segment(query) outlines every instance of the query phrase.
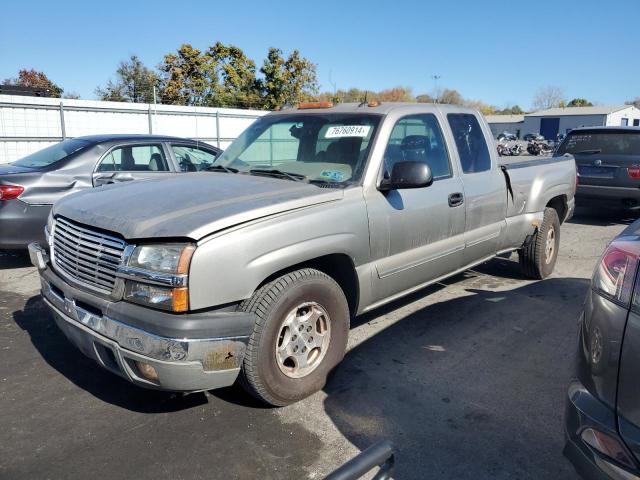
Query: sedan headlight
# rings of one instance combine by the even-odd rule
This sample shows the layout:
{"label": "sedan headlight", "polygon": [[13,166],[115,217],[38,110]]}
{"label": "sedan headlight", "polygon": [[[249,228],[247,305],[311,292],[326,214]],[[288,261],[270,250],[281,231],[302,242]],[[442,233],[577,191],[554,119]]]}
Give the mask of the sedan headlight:
{"label": "sedan headlight", "polygon": [[124,299],[133,302],[156,308],[177,312],[187,311],[189,307],[188,274],[190,261],[196,246],[189,244],[151,244],[136,246],[129,259],[127,265],[119,268],[119,275],[126,279],[124,294]]}

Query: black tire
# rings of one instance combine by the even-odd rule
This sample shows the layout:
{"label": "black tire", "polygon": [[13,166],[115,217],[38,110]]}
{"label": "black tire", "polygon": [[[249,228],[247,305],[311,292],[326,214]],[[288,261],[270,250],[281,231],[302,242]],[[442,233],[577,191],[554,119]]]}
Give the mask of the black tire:
{"label": "black tire", "polygon": [[[251,298],[243,302],[240,307],[244,311],[255,313],[257,319],[249,340],[239,380],[241,384],[250,394],[262,401],[274,406],[284,406],[298,401],[322,389],[330,372],[343,358],[346,350],[350,321],[349,308],[343,291],[333,279],[324,273],[314,269],[306,268],[286,274],[266,284],[256,291]],[[330,319],[330,336],[326,352],[314,370],[301,378],[292,378],[284,374],[276,359],[275,349],[285,319],[289,313],[300,305],[309,302],[315,302],[326,311]]]}
{"label": "black tire", "polygon": [[[560,222],[556,210],[552,208],[546,208],[544,212],[543,222],[534,235],[528,244],[519,251],[519,259],[523,274],[528,277],[534,279],[542,279],[547,277],[553,272],[557,259],[559,247],[560,235]],[[547,255],[547,240],[551,229],[553,229],[553,250],[550,255]]]}

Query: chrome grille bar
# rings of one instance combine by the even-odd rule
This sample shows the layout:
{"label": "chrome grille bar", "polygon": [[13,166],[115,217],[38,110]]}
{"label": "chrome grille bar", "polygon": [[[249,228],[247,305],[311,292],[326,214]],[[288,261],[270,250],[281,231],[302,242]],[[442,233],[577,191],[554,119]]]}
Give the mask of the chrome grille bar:
{"label": "chrome grille bar", "polygon": [[57,217],[53,231],[53,258],[55,266],[58,270],[82,284],[110,293],[114,288],[116,280],[116,271],[122,260],[126,245],[124,241],[114,236],[85,227],[63,217]]}

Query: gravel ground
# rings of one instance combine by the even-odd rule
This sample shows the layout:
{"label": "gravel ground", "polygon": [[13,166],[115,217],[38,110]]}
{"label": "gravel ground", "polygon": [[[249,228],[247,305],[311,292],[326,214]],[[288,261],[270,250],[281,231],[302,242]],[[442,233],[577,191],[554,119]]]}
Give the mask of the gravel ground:
{"label": "gravel ground", "polygon": [[174,479],[253,478],[320,478],[377,440],[390,438],[397,447],[397,478],[516,479],[576,479],[576,475],[561,454],[563,444],[562,413],[576,342],[576,321],[594,265],[606,244],[632,220],[605,212],[579,212],[562,230],[560,257],[554,275],[541,282],[522,280],[515,258],[497,259],[353,321],[348,354],[321,392],[293,406],[280,409],[262,408],[236,387],[185,396],[142,390],[97,367],[66,341],[39,299],[37,275],[25,256],[0,255],[0,478],[18,479],[61,478],[170,478]]}

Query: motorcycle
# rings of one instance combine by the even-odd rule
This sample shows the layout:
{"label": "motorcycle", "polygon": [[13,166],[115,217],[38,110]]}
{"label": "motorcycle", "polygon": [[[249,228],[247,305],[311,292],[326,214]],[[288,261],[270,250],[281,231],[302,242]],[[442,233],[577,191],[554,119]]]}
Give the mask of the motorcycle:
{"label": "motorcycle", "polygon": [[497,145],[497,149],[499,156],[517,156],[521,154],[523,150],[523,148],[520,144],[516,143],[512,145],[504,144],[500,143]]}
{"label": "motorcycle", "polygon": [[529,154],[534,156],[551,154],[554,148],[545,142],[533,140],[528,143],[527,147],[527,151]]}

